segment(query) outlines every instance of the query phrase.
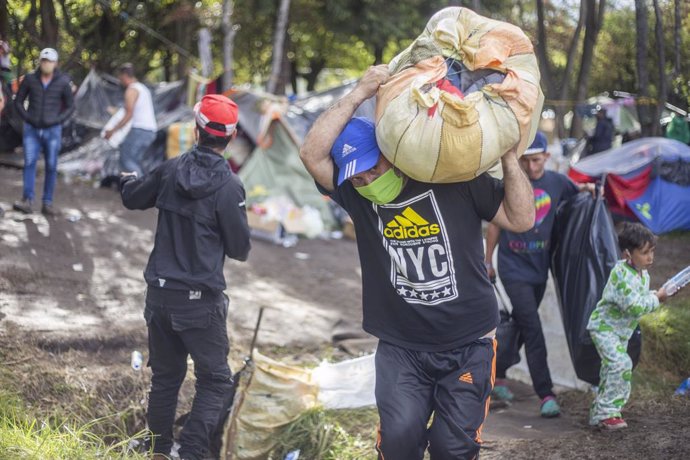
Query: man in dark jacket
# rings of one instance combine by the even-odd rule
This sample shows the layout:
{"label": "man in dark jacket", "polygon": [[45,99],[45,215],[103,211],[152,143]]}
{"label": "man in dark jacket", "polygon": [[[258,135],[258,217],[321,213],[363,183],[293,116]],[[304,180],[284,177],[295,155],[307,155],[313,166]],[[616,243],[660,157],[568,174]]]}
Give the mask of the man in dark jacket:
{"label": "man in dark jacket", "polygon": [[149,363],[152,373],[147,419],[153,438],[154,459],[168,458],[173,442],[172,431],[179,389],[186,375],[188,354],[193,358],[196,380],[196,396],[179,440],[181,458],[191,460],[204,458],[209,446],[209,441],[232,394],[232,374],[227,362],[229,347],[227,328],[228,299],[222,292],[226,287],[223,270],[225,256],[242,261],[247,259],[250,247],[243,186],[221,155],[234,134],[238,116],[237,106],[225,96],[209,94],[195,107],[197,145],[193,150],[165,163],[143,178],[137,178],[135,173],[123,173],[121,188],[122,203],[129,209],[147,209],[155,206],[158,210],[158,223],[154,246],[144,274],[147,285],[145,315],[149,336]]}
{"label": "man in dark jacket", "polygon": [[[37,159],[42,149],[45,157],[45,177],[42,212],[47,216],[55,215],[52,205],[53,194],[57,179],[57,158],[61,147],[62,125],[74,112],[74,102],[70,76],[57,71],[58,52],[51,48],[46,48],[40,52],[40,67],[35,72],[26,75],[18,91],[15,101],[15,108],[24,121],[23,136],[24,158],[24,169],[23,178],[24,186],[22,200],[14,203],[14,209],[27,214],[33,212],[34,189]],[[27,110],[24,105],[27,97],[29,101]]]}

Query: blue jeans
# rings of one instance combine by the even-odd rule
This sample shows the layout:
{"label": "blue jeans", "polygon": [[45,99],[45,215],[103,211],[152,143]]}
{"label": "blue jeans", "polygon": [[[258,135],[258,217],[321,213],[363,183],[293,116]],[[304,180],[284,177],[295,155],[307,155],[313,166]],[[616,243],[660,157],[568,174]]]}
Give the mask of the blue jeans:
{"label": "blue jeans", "polygon": [[24,183],[23,198],[33,201],[35,184],[36,166],[39,155],[42,149],[45,159],[45,177],[43,197],[43,203],[47,204],[51,204],[53,200],[53,194],[57,179],[57,160],[61,145],[62,126],[58,124],[49,128],[38,129],[25,122],[23,133],[24,161],[24,166],[23,179]]}
{"label": "blue jeans", "polygon": [[144,154],[149,147],[154,141],[156,137],[156,132],[137,128],[132,128],[119,146],[120,155],[119,160],[119,164],[121,172],[136,172],[140,178],[144,172],[141,165],[141,161]]}

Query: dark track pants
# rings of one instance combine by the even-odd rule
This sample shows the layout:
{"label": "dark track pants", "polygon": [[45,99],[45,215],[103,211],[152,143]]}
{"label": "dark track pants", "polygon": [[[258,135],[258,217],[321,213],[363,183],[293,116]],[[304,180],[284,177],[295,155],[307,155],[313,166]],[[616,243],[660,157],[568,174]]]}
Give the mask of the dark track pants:
{"label": "dark track pants", "polygon": [[195,365],[196,391],[191,411],[186,421],[179,439],[181,446],[180,457],[191,460],[201,459],[207,454],[210,440],[221,418],[223,409],[233,394],[232,374],[227,361],[229,346],[227,331],[227,298],[221,293],[202,292],[201,299],[189,300],[189,291],[171,291],[149,288],[147,293],[145,315],[149,336],[149,366],[153,369],[147,416],[149,428],[154,436],[154,452],[168,455],[173,444],[173,429],[179,390],[187,372],[187,358],[190,354]]}
{"label": "dark track pants", "polygon": [[[477,459],[481,442],[481,431],[489,406],[489,397],[493,388],[495,368],[495,339],[481,339],[461,348],[443,352],[417,352],[380,341],[375,358],[376,374],[376,398],[380,419],[379,438],[376,445],[380,460],[422,460],[427,446],[432,460]],[[430,429],[428,423],[433,411],[434,417]]]}
{"label": "dark track pants", "polygon": [[[512,315],[519,330],[522,342],[524,343],[527,362],[534,389],[538,396],[543,399],[548,396],[553,396],[553,386],[547,361],[547,351],[538,309],[545,292],[546,284],[533,285],[525,283],[503,283],[513,308]],[[497,373],[498,378],[505,378],[507,369],[498,368]]]}

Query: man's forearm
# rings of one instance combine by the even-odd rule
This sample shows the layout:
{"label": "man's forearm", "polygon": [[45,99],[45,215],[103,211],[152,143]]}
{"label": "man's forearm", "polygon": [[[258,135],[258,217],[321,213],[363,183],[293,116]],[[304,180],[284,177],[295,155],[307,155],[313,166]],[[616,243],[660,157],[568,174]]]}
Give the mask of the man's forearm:
{"label": "man's forearm", "polygon": [[517,156],[514,152],[510,152],[502,157],[502,162],[504,177],[505,196],[503,202],[507,219],[515,226],[522,228],[526,231],[533,227],[535,216],[535,211],[533,191],[529,180],[518,164]]}
{"label": "man's forearm", "polygon": [[318,162],[329,156],[331,148],[340,133],[352,117],[357,109],[366,99],[362,93],[356,89],[338,101],[319,116],[305,138],[300,154],[305,163]]}

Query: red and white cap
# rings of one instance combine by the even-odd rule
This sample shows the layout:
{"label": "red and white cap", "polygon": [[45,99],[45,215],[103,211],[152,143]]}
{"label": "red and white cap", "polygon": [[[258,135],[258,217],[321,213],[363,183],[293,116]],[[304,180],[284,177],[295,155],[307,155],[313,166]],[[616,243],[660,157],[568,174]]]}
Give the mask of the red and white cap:
{"label": "red and white cap", "polygon": [[[239,114],[238,106],[231,100],[225,96],[217,94],[205,95],[194,107],[195,117],[196,122],[201,129],[214,136],[223,137],[229,137],[234,133],[237,125]],[[212,126],[208,125],[212,122]]]}

